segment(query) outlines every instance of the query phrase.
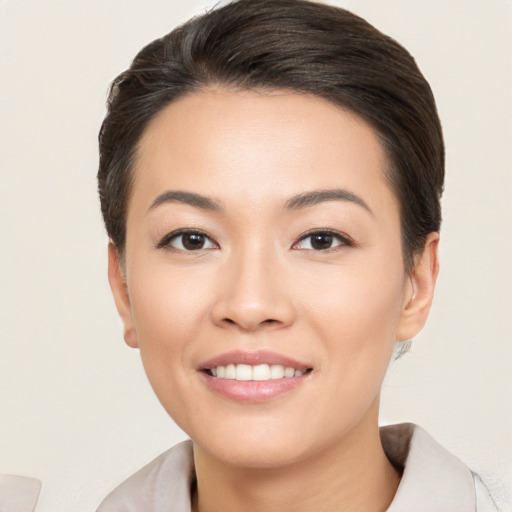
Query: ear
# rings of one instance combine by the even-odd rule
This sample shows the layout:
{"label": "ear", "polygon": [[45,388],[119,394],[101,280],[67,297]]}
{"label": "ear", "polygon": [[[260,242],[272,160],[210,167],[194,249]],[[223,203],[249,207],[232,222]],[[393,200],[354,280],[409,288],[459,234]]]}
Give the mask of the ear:
{"label": "ear", "polygon": [[439,270],[438,254],[439,234],[435,232],[431,232],[428,236],[422,253],[416,256],[414,260],[414,267],[411,273],[405,296],[405,298],[397,334],[397,341],[406,341],[411,339],[419,333],[423,327],[427,319],[433,299],[435,286]]}
{"label": "ear", "polygon": [[108,277],[111,289],[118,313],[122,321],[124,329],[124,337],[125,341],[131,348],[138,348],[138,343],[136,331],[131,311],[131,306],[125,278],[121,263],[118,249],[113,242],[109,242],[108,249]]}

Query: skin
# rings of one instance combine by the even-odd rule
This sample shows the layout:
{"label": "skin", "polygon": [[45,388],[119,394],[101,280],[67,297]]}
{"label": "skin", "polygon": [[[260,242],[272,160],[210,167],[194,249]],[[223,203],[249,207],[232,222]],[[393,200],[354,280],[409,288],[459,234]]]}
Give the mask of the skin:
{"label": "skin", "polygon": [[[378,435],[379,391],[396,341],[411,339],[426,322],[438,271],[437,256],[438,235],[432,232],[409,275],[403,266],[398,203],[385,178],[386,157],[372,128],[359,117],[316,97],[287,92],[240,92],[212,89],[194,93],[164,108],[147,127],[138,146],[133,187],[128,205],[126,246],[122,266],[115,245],[109,246],[109,278],[128,346],[139,348],[147,376],[166,411],[193,440],[198,486],[194,501],[194,510],[253,511],[347,511],[352,510],[383,511],[390,504],[400,477],[385,457]],[[270,350],[306,363],[312,370],[296,389],[258,404],[232,401],[210,390],[197,366],[207,359],[234,350]],[[331,199],[300,208],[285,208],[291,197],[313,191],[343,189],[362,201]],[[165,201],[152,208],[156,198],[171,190],[205,195],[223,206],[216,212],[178,201]],[[200,230],[208,237],[202,249],[191,251],[167,235],[181,228]],[[328,250],[315,250],[307,233],[326,229],[339,233]]]}

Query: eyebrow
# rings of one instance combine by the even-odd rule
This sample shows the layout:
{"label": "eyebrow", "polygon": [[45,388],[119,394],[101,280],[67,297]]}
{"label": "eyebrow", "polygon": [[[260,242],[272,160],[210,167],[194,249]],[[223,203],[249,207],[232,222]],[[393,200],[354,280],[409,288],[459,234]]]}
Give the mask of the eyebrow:
{"label": "eyebrow", "polygon": [[285,205],[285,209],[294,210],[310,207],[328,201],[346,201],[360,206],[372,214],[374,213],[363,199],[350,191],[343,189],[328,189],[326,190],[317,190],[300,194],[293,197],[288,200]]}
{"label": "eyebrow", "polygon": [[166,191],[155,198],[148,211],[152,210],[165,203],[174,203],[176,202],[190,205],[204,210],[218,212],[223,210],[221,203],[213,199],[196,193],[180,191]]}
{"label": "eyebrow", "polygon": [[[360,206],[372,214],[373,213],[365,201],[354,193],[344,189],[329,189],[325,190],[316,190],[299,194],[292,197],[285,202],[285,210],[296,210],[311,207],[324,202],[333,201],[346,201]],[[176,202],[185,204],[208,211],[216,212],[220,212],[224,211],[222,204],[218,201],[206,196],[192,192],[178,191],[166,191],[155,198],[148,211],[152,210],[163,204]]]}

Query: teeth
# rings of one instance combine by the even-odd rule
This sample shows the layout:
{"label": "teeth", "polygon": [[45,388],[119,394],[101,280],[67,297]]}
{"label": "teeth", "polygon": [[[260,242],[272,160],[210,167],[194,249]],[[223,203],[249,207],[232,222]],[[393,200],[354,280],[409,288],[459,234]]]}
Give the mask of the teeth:
{"label": "teeth", "polygon": [[281,365],[272,365],[270,368],[271,379],[279,379],[284,377],[284,367]]}
{"label": "teeth", "polygon": [[285,368],[284,369],[284,377],[293,377],[295,373],[295,369],[291,367],[287,367]]}
{"label": "teeth", "polygon": [[303,375],[305,372],[301,370],[297,370],[291,367],[285,367],[281,365],[274,365],[262,364],[253,366],[245,364],[230,364],[226,366],[218,366],[210,370],[214,377],[241,381],[265,381],[273,379],[296,377]]}
{"label": "teeth", "polygon": [[249,365],[243,364],[239,364],[237,365],[236,366],[236,380],[241,381],[247,381],[252,380],[252,367]]}
{"label": "teeth", "polygon": [[260,364],[262,365],[253,366],[252,369],[252,380],[261,381],[270,380],[271,377],[270,368],[268,364]]}
{"label": "teeth", "polygon": [[[224,378],[229,379],[235,380],[236,378],[236,369],[234,364],[230,364],[225,367],[225,371]],[[217,369],[219,368],[218,366]]]}

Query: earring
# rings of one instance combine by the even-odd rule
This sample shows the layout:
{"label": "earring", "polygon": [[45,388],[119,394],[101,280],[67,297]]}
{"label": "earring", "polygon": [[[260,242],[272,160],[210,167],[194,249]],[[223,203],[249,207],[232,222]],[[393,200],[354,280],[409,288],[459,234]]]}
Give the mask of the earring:
{"label": "earring", "polygon": [[396,342],[393,349],[393,361],[395,361],[399,359],[405,354],[409,351],[412,345],[412,340],[408,340],[400,342]]}

